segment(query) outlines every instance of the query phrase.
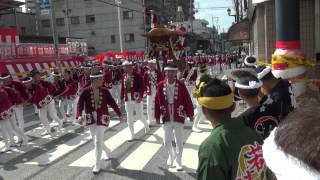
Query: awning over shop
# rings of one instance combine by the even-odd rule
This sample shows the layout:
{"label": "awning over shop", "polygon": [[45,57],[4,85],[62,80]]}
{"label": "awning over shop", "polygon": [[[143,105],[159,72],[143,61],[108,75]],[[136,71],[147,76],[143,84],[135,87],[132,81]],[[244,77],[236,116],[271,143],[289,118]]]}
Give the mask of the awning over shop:
{"label": "awning over shop", "polygon": [[263,2],[270,1],[268,0],[252,0],[252,3],[255,4],[262,3]]}
{"label": "awning over shop", "polygon": [[228,32],[228,41],[233,42],[246,42],[250,40],[250,34],[249,21],[248,19],[244,19],[244,20],[238,23],[231,26]]}
{"label": "awning over shop", "polygon": [[24,4],[25,4],[25,3],[13,0],[1,0],[0,3],[0,10],[4,10],[14,8],[16,8]]}

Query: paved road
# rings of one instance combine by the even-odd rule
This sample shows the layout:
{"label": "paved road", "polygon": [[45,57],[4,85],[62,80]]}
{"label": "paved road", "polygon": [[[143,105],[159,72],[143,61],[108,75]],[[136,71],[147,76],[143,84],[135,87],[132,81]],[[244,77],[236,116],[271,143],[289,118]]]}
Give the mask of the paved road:
{"label": "paved road", "polygon": [[[195,133],[191,132],[192,122],[186,122],[184,132],[184,142],[183,163],[185,170],[182,172],[178,172],[173,169],[167,169],[166,165],[167,155],[162,144],[163,131],[160,125],[152,125],[150,133],[144,134],[143,122],[135,121],[135,131],[138,132],[135,140],[131,142],[126,141],[129,136],[129,130],[126,123],[119,123],[113,115],[110,126],[105,133],[105,143],[112,151],[110,160],[103,162],[104,169],[99,175],[93,175],[91,171],[94,159],[93,146],[90,135],[87,129],[78,125],[67,125],[62,133],[55,133],[53,137],[39,135],[42,131],[38,117],[34,113],[32,106],[25,107],[25,130],[31,142],[26,146],[14,148],[14,150],[4,154],[0,154],[0,179],[11,180],[29,179],[50,180],[66,180],[83,179],[87,180],[92,179],[118,179],[155,180],[196,179],[196,170],[198,162],[197,153],[200,143],[210,134],[211,128],[208,123],[204,123],[199,126],[204,130],[202,133]],[[3,147],[3,143],[0,139],[0,148]],[[125,112],[123,107],[121,112]]]}

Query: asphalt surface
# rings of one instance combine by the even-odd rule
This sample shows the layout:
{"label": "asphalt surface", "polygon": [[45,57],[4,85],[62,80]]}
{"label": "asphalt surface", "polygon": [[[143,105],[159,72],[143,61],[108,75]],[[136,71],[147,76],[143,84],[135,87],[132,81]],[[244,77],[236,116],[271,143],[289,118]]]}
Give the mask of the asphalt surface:
{"label": "asphalt surface", "polygon": [[[162,131],[161,125],[151,125],[151,129],[146,135],[143,128],[137,133],[133,142],[124,141],[125,137],[118,133],[127,128],[127,123],[118,123],[114,114],[110,120],[116,125],[106,130],[104,138],[106,141],[112,137],[117,140],[123,142],[113,150],[110,156],[110,160],[104,162],[102,171],[97,175],[93,175],[90,163],[88,163],[88,167],[71,166],[71,164],[83,157],[94,148],[92,141],[88,136],[88,130],[80,125],[76,125],[66,124],[64,133],[53,133],[54,137],[40,136],[42,130],[38,116],[34,114],[33,106],[26,106],[24,112],[24,116],[26,125],[25,129],[26,133],[29,138],[28,146],[16,147],[11,151],[6,153],[0,154],[0,179],[11,180],[30,179],[51,180],[98,179],[117,179],[155,180],[196,179],[197,154],[198,146],[201,142],[197,142],[197,134],[202,135],[202,139],[210,133],[209,123],[203,125],[207,128],[203,128],[205,134],[199,133],[192,135],[196,145],[192,145],[192,139],[190,139],[189,152],[188,156],[193,157],[184,165],[184,171],[178,172],[174,169],[168,169],[166,163],[168,156],[162,144],[162,137],[153,134],[158,130]],[[138,158],[145,157],[147,161],[143,168],[138,170],[121,167],[121,163],[128,161],[131,166],[136,164],[142,166]],[[192,122],[186,121],[184,131],[184,143],[191,135]],[[82,162],[86,166],[86,161],[94,159],[94,155]],[[142,152],[136,151],[139,148],[143,148]],[[86,140],[80,139],[76,139],[85,136]],[[121,109],[124,114],[125,111],[123,106]],[[135,124],[142,124],[139,120]],[[68,146],[60,147],[65,144]],[[187,168],[190,166],[194,168]],[[155,150],[154,148],[160,148]]]}

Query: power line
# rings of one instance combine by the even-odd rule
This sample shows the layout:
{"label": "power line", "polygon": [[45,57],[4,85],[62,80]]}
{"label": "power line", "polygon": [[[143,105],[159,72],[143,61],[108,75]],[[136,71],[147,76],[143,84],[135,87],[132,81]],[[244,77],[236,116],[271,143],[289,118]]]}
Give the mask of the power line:
{"label": "power line", "polygon": [[140,13],[144,14],[142,13],[145,13],[134,9],[133,9],[121,6],[114,3],[110,3],[102,0],[96,0],[96,1],[107,4],[112,6],[117,7],[128,10]]}

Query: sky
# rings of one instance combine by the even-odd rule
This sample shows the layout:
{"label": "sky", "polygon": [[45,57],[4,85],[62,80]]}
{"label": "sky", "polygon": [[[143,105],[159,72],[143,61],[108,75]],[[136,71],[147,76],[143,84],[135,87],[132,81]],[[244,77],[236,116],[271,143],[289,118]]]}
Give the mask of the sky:
{"label": "sky", "polygon": [[[198,13],[195,14],[195,18],[200,19],[204,19],[208,21],[209,22],[209,26],[212,26],[212,17],[214,17],[214,24],[216,27],[217,23],[220,28],[219,27],[219,32],[223,32],[223,28],[226,33],[234,20],[234,16],[228,16],[227,12],[227,8],[225,9],[201,9],[201,8],[218,7],[231,7],[229,8],[233,10],[233,5],[232,0],[195,0],[195,7],[197,8],[201,7],[198,9]],[[233,14],[232,11],[231,14]],[[218,18],[218,22],[217,21]]]}
{"label": "sky", "polygon": [[[21,6],[22,8],[22,12],[26,12],[25,5]],[[17,0],[15,1],[25,2],[25,0]]]}

